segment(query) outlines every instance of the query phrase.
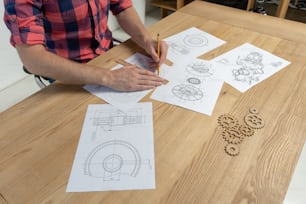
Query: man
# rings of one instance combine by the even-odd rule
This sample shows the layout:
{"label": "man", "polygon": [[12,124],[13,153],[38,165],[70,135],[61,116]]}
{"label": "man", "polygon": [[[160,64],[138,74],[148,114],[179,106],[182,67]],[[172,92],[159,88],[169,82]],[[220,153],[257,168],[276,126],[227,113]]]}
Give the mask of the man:
{"label": "man", "polygon": [[112,35],[107,26],[108,15],[110,11],[115,15],[120,25],[132,38],[141,47],[150,55],[155,62],[161,64],[165,60],[167,52],[167,46],[165,42],[161,42],[161,55],[159,58],[156,51],[157,43],[150,35],[143,25],[132,4],[131,0],[4,0],[5,9],[4,20],[11,33],[11,44],[15,46],[22,62],[29,72],[70,84],[94,84],[107,86],[116,90],[129,91],[150,89],[162,84],[163,79],[152,72],[146,70],[140,69],[135,66],[126,66],[121,69],[113,70],[105,69],[84,63],[97,56],[104,53],[112,47]]}

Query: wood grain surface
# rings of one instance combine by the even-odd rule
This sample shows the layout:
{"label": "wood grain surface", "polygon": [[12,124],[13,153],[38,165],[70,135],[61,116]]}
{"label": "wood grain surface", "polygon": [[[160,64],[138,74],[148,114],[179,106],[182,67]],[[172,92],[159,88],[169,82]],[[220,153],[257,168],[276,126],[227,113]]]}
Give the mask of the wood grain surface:
{"label": "wood grain surface", "polygon": [[[190,204],[194,203],[203,204],[242,204],[246,203],[281,204],[283,200],[306,137],[306,60],[305,56],[306,44],[306,25],[247,12],[199,1],[195,1],[150,27],[149,29],[153,37],[158,33],[164,38],[190,27],[195,26],[228,42],[224,45],[202,56],[201,59],[211,59],[246,42],[250,43],[292,62],[289,66],[244,93],[239,92],[227,84],[224,84],[212,116],[208,116],[167,104],[151,100],[148,95],[141,101],[153,101],[156,189],[150,190],[74,193],[66,193],[66,188],[88,104],[100,104],[105,102],[87,92],[80,86],[55,83],[0,114],[0,203],[25,204],[47,203],[96,204],[100,203],[113,204]],[[218,117],[223,114],[233,114],[241,123],[251,107],[256,107],[265,121],[264,128],[256,130],[254,136],[246,139],[240,144],[240,154],[234,158],[224,152],[225,142],[221,135],[222,129],[218,124]],[[110,68],[115,65],[115,58],[125,59],[135,52],[143,51],[130,40],[114,48],[104,55],[89,62],[96,65]]]}

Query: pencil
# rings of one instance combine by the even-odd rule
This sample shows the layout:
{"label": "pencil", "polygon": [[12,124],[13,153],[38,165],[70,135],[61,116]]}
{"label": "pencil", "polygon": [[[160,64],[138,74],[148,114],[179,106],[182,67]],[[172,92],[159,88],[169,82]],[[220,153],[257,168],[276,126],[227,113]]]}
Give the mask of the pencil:
{"label": "pencil", "polygon": [[[160,45],[160,36],[158,32],[157,37],[157,54],[160,59],[160,53],[161,55],[160,51],[161,52],[160,48],[161,50]],[[158,62],[157,68],[157,72],[159,76],[160,70],[160,64]]]}

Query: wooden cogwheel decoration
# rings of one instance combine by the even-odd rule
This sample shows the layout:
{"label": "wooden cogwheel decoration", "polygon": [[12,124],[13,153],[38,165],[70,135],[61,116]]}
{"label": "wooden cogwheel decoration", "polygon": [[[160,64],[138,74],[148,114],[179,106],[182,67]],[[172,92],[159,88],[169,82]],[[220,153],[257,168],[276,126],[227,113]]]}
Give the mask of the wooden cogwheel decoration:
{"label": "wooden cogwheel decoration", "polygon": [[240,153],[240,149],[238,145],[239,144],[241,144],[244,139],[245,138],[253,136],[255,134],[255,130],[263,128],[265,124],[264,120],[259,114],[259,110],[256,108],[250,108],[248,114],[243,117],[244,124],[240,124],[237,118],[234,116],[230,114],[224,114],[219,116],[218,119],[218,124],[223,128],[222,135],[223,139],[227,142],[224,149],[227,154],[231,156],[236,156]]}
{"label": "wooden cogwheel decoration", "polygon": [[232,144],[227,144],[224,149],[225,149],[225,151],[228,155],[232,156],[236,156],[240,153],[240,149],[238,145]]}
{"label": "wooden cogwheel decoration", "polygon": [[237,127],[239,124],[238,120],[232,115],[228,114],[224,114],[224,115],[219,116],[218,121],[219,125],[223,127],[225,129],[229,129]]}

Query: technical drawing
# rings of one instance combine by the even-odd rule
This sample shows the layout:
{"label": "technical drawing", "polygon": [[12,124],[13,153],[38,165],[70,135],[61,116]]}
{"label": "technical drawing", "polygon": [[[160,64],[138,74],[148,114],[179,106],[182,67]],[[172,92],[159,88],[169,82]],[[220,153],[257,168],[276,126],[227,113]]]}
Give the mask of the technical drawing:
{"label": "technical drawing", "polygon": [[124,176],[136,177],[140,170],[142,164],[150,164],[150,161],[142,162],[140,155],[137,149],[131,144],[125,141],[121,140],[112,140],[103,143],[94,148],[88,155],[85,162],[84,169],[84,174],[92,177],[101,178],[105,181],[120,181],[121,177]]}
{"label": "technical drawing", "polygon": [[264,72],[263,70],[264,66],[262,63],[262,59],[263,55],[258,52],[251,52],[244,58],[240,58],[240,56],[239,55],[236,64],[241,67],[238,69],[233,69],[232,71],[233,75],[237,81],[247,82],[248,84],[252,84],[252,82],[256,82],[259,81],[259,76],[265,73]]}
{"label": "technical drawing", "polygon": [[183,41],[186,46],[195,47],[200,47],[207,46],[208,44],[208,39],[203,35],[198,34],[195,34],[191,35],[186,35],[183,40]]}
{"label": "technical drawing", "polygon": [[182,41],[169,41],[168,43],[169,47],[173,53],[181,55],[188,55],[191,51],[192,48],[199,47],[204,47],[208,45],[208,39],[204,36],[199,34],[196,34],[192,35],[186,35],[183,39]]}
{"label": "technical drawing", "polygon": [[186,75],[184,81],[179,84],[172,87],[172,92],[174,96],[185,101],[197,101],[202,99],[204,95],[203,91],[204,87],[203,83],[205,79],[205,77],[210,75],[211,74],[209,66],[205,66],[207,65],[201,61],[196,61],[196,62],[188,64],[184,70]]}
{"label": "technical drawing", "polygon": [[169,42],[168,43],[170,52],[173,52],[174,54],[183,55],[188,55],[190,52],[190,48],[189,48],[183,44],[179,42],[171,41]]}
{"label": "technical drawing", "polygon": [[141,111],[136,109],[132,110],[124,112],[125,111],[118,110],[114,112],[98,111],[97,111],[92,119],[93,121],[93,125],[97,127],[101,127],[104,131],[111,131],[115,129],[117,128],[115,127],[130,126],[141,125],[145,123],[145,118]]}
{"label": "technical drawing", "polygon": [[198,85],[200,85],[202,83],[200,79],[193,77],[189,77],[188,79],[187,77],[187,82],[191,84]]}
{"label": "technical drawing", "polygon": [[191,74],[194,75],[201,77],[209,77],[213,75],[214,74],[214,70],[212,69],[212,65],[203,61],[198,61],[191,63],[186,66],[186,71]]}
{"label": "technical drawing", "polygon": [[180,84],[173,87],[172,90],[173,95],[181,99],[189,101],[196,101],[202,99],[204,94],[203,93],[200,89],[194,86],[187,84]]}

